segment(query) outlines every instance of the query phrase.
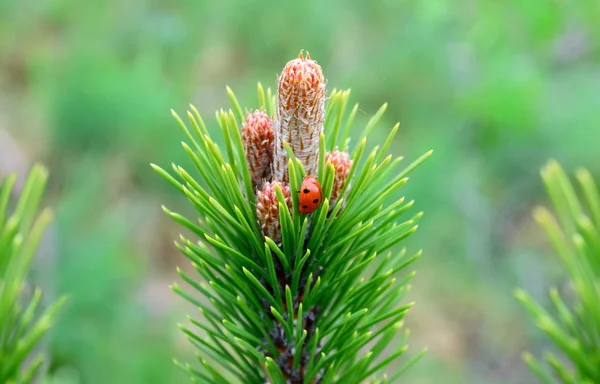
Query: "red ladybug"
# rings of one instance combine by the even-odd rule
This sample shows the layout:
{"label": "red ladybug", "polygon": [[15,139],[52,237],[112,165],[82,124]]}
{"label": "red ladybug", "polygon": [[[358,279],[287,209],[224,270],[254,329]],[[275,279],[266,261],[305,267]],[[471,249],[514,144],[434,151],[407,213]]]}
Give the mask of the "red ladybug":
{"label": "red ladybug", "polygon": [[303,214],[309,214],[316,210],[321,204],[322,200],[322,192],[321,187],[317,179],[311,176],[307,175],[304,179],[301,186],[299,201],[299,211]]}

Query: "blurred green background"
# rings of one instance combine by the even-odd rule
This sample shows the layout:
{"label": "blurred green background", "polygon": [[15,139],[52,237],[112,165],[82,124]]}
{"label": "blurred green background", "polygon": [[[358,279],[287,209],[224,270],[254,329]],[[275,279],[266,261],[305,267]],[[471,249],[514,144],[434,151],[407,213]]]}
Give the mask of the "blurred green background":
{"label": "blurred green background", "polygon": [[413,174],[405,192],[425,214],[417,234],[406,243],[412,249],[424,248],[411,296],[418,303],[407,319],[413,352],[427,345],[430,353],[405,375],[407,383],[535,383],[519,357],[524,349],[539,351],[546,344],[512,296],[514,286],[522,286],[543,302],[547,285],[563,282],[564,275],[530,213],[534,205],[547,202],[537,171],[548,158],[557,158],[569,171],[582,164],[600,178],[600,4],[596,0],[503,2],[492,0],[273,1],[158,0],[100,1],[48,0],[0,0],[0,172],[26,170],[30,161],[44,161],[52,172],[47,203],[55,207],[57,216],[40,253],[36,277],[56,293],[71,294],[70,305],[55,328],[48,346],[53,357],[49,370],[57,383],[171,383],[188,381],[171,362],[172,357],[191,358],[191,351],[175,325],[195,310],[171,293],[167,285],[177,279],[175,266],[186,262],[171,245],[180,230],[161,214],[160,203],[190,213],[184,199],[152,172],[148,163],[185,162],[179,143],[183,138],[168,110],[183,112],[191,101],[214,129],[214,109],[228,106],[225,84],[231,86],[245,107],[256,107],[256,82],[275,88],[276,74],[304,48],[324,69],[329,89],[352,88],[351,101],[361,103],[355,131],[386,101],[390,106],[371,143],[381,141],[398,120],[402,128],[390,150],[411,160],[431,148],[435,155]]}

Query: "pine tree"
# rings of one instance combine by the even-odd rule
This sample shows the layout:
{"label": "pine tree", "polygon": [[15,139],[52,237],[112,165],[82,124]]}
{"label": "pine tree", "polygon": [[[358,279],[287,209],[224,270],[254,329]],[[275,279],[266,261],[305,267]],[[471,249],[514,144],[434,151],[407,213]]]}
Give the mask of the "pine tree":
{"label": "pine tree", "polygon": [[[43,354],[31,355],[43,336],[51,327],[58,311],[64,302],[63,297],[39,314],[42,291],[38,287],[29,295],[26,279],[29,267],[44,230],[50,221],[52,215],[49,209],[45,209],[38,215],[38,206],[43,193],[47,178],[47,170],[38,165],[33,167],[11,215],[8,214],[11,205],[11,194],[17,178],[15,174],[10,175],[3,180],[0,190],[0,383],[27,383],[32,382],[44,362]],[[31,295],[27,301],[23,298]]]}
{"label": "pine tree", "polygon": [[524,353],[524,359],[531,369],[543,383],[580,383],[585,384],[600,383],[600,195],[588,170],[581,169],[575,174],[583,194],[583,202],[578,198],[574,188],[563,170],[557,162],[551,161],[541,170],[542,177],[555,209],[558,219],[546,208],[536,208],[534,215],[556,250],[569,276],[569,288],[566,293],[560,294],[557,288],[550,289],[550,294],[554,315],[533,300],[524,290],[517,289],[516,296],[535,318],[536,324],[554,343],[562,353],[560,357],[548,351],[545,355],[546,367],[529,353]]}
{"label": "pine tree", "polygon": [[[374,130],[386,109],[385,103],[365,126],[359,141],[355,142],[349,138],[359,104],[346,113],[350,92],[333,90],[326,98],[326,81],[318,62],[301,55],[287,63],[279,77],[275,96],[258,85],[258,110],[244,113],[232,90],[226,88],[233,108],[218,111],[215,116],[226,146],[223,152],[212,138],[202,118],[192,105],[187,114],[189,125],[173,112],[188,141],[182,144],[193,164],[195,175],[174,163],[170,173],[153,163],[153,168],[184,195],[198,212],[200,219],[187,218],[164,207],[166,214],[197,237],[199,242],[182,236],[175,245],[191,262],[198,274],[196,278],[178,270],[182,279],[192,288],[191,292],[174,283],[172,290],[199,308],[202,318],[189,317],[190,326],[179,326],[198,351],[198,364],[177,363],[199,383],[362,383],[393,383],[424,351],[401,363],[407,349],[403,318],[413,303],[402,304],[414,274],[405,271],[421,254],[408,255],[405,249],[395,254],[389,249],[415,232],[422,211],[404,219],[413,202],[402,198],[388,205],[389,198],[408,181],[407,175],[431,155],[431,150],[405,168],[400,169],[401,159],[386,154],[400,125],[395,125],[384,143],[365,156],[367,138]],[[313,213],[304,216],[298,209],[300,186],[305,175],[316,176],[322,187],[322,203]],[[385,371],[393,366],[394,370],[389,377]]]}

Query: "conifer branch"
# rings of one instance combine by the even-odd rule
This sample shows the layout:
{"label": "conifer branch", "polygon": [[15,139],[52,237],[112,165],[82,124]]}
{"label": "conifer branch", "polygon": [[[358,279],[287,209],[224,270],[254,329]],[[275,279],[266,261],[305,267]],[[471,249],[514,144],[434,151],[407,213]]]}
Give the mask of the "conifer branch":
{"label": "conifer branch", "polygon": [[550,297],[553,308],[549,311],[534,301],[526,291],[519,289],[515,291],[515,295],[536,320],[536,324],[554,343],[562,353],[561,359],[552,353],[547,353],[544,358],[545,365],[528,352],[522,356],[535,375],[544,383],[600,383],[600,194],[589,172],[582,168],[575,174],[583,195],[583,200],[579,199],[575,190],[564,171],[556,161],[551,161],[541,170],[542,178],[553,203],[557,218],[547,208],[537,207],[534,212],[534,217],[545,232],[558,254],[568,273],[571,292],[561,293],[556,287],[550,290]]}
{"label": "conifer branch", "polygon": [[61,298],[44,310],[40,308],[42,291],[38,288],[31,289],[26,282],[29,268],[43,233],[52,218],[52,212],[47,208],[38,213],[38,206],[43,194],[47,178],[47,172],[44,167],[37,165],[32,168],[15,205],[11,198],[16,179],[16,174],[9,175],[2,181],[0,189],[0,383],[30,383],[37,377],[45,358],[42,352],[33,356],[35,348],[52,325],[58,312],[64,303],[66,298]]}
{"label": "conifer branch", "polygon": [[[233,92],[227,89],[233,109],[217,112],[217,121],[227,145],[224,152],[216,145],[195,107],[188,113],[189,125],[173,112],[187,140],[183,145],[195,170],[191,172],[173,163],[171,172],[153,164],[153,168],[187,198],[202,217],[199,221],[164,209],[168,216],[200,238],[198,243],[183,236],[175,245],[192,263],[199,276],[193,277],[179,271],[191,292],[173,284],[173,290],[199,308],[204,320],[191,319],[192,328],[182,327],[184,333],[201,354],[201,365],[178,364],[193,378],[204,383],[242,382],[247,383],[360,383],[367,379],[374,383],[390,383],[399,379],[402,368],[388,378],[384,372],[407,351],[403,338],[396,338],[411,304],[400,305],[413,274],[405,271],[421,254],[393,253],[389,249],[415,232],[422,213],[404,216],[413,203],[403,199],[388,205],[389,197],[406,183],[408,174],[430,156],[428,152],[402,170],[400,158],[394,159],[386,153],[398,129],[396,124],[382,148],[376,147],[366,156],[366,137],[376,126],[387,106],[382,107],[369,122],[362,137],[352,146],[351,135],[358,104],[346,114],[350,91],[332,91],[325,106],[326,81],[320,66],[308,55],[289,61],[279,78],[276,94],[258,84],[258,112],[244,114]],[[314,176],[321,185],[322,199],[314,211],[306,215],[300,212],[300,188],[306,175]],[[384,352],[396,339],[397,351],[384,357]]]}

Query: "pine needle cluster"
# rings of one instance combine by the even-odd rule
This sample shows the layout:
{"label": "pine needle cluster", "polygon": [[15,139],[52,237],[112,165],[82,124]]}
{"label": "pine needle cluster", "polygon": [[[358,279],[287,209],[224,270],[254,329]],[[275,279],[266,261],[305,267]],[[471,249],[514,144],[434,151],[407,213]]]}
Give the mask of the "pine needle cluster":
{"label": "pine needle cluster", "polygon": [[[308,56],[301,55],[287,64],[279,77],[276,94],[258,84],[258,109],[245,113],[231,90],[227,87],[232,109],[216,111],[216,120],[226,148],[220,149],[196,108],[190,106],[187,124],[173,111],[187,141],[182,144],[194,167],[189,171],[174,163],[169,171],[153,164],[153,168],[186,197],[195,209],[198,217],[187,217],[163,207],[164,212],[197,238],[180,237],[175,246],[191,261],[198,276],[191,276],[179,269],[179,275],[192,290],[173,284],[172,289],[199,309],[201,317],[189,316],[190,325],[181,325],[181,329],[198,351],[198,363],[178,363],[199,383],[393,383],[423,352],[406,359],[406,333],[403,329],[403,319],[413,303],[403,303],[414,274],[406,268],[421,255],[420,251],[410,256],[405,249],[396,253],[389,250],[415,232],[421,212],[405,217],[414,202],[401,198],[389,204],[390,199],[407,181],[407,175],[430,156],[430,151],[402,169],[402,159],[386,154],[400,126],[394,126],[383,144],[367,152],[367,138],[376,127],[386,109],[386,104],[368,121],[357,142],[350,138],[359,104],[348,110],[350,91],[333,91],[326,96],[326,81],[320,66]],[[322,187],[322,204],[309,215],[302,215],[298,209],[300,184],[307,174],[317,177]]]}
{"label": "pine needle cluster", "polygon": [[17,201],[13,202],[12,196],[17,178],[17,174],[11,174],[3,180],[0,189],[0,383],[30,383],[35,379],[44,361],[43,353],[34,354],[35,349],[44,335],[51,327],[58,311],[64,302],[64,298],[59,300],[44,310],[40,310],[41,291],[39,288],[31,289],[27,283],[27,274],[44,230],[53,216],[48,208],[38,213],[38,206],[42,197],[47,178],[47,170],[43,167],[37,164],[31,171]]}
{"label": "pine needle cluster", "polygon": [[542,170],[542,177],[556,212],[556,217],[548,209],[540,207],[535,210],[534,216],[543,229],[556,250],[569,277],[569,288],[561,294],[557,288],[550,289],[550,297],[553,307],[550,312],[534,301],[527,292],[521,289],[516,290],[516,296],[535,318],[536,324],[553,342],[562,355],[546,352],[543,363],[529,353],[524,354],[525,361],[540,380],[544,383],[574,383],[591,384],[600,382],[600,195],[590,173],[582,168],[575,174],[584,199],[579,198],[567,175],[556,161],[550,161]]}

